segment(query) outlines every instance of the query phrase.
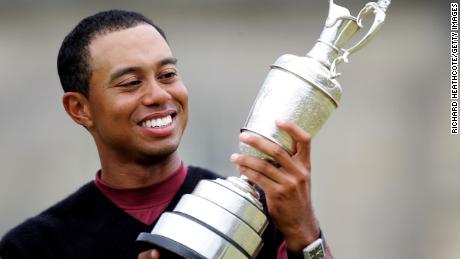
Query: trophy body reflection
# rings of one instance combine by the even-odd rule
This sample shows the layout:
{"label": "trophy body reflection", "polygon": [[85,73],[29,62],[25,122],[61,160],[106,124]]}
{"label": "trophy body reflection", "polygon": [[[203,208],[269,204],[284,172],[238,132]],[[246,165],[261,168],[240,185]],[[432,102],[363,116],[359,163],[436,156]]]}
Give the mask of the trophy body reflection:
{"label": "trophy body reflection", "polygon": [[[272,66],[249,114],[247,121],[241,130],[247,133],[260,135],[278,144],[292,154],[292,140],[289,135],[276,127],[275,122],[278,119],[295,122],[313,137],[337,107],[343,92],[336,78],[340,75],[335,69],[340,62],[348,62],[348,56],[365,45],[381,26],[385,18],[385,12],[391,1],[383,0],[366,4],[356,17],[350,15],[349,10],[335,4],[330,0],[329,13],[323,30],[319,39],[307,55],[301,57],[288,54],[280,56]],[[263,244],[261,237],[268,223],[255,187],[243,176],[212,180],[201,180],[191,194],[184,195],[172,212],[164,212],[151,232],[139,234],[138,240],[158,248],[167,254],[187,258],[228,258],[235,259],[256,257]],[[372,24],[365,35],[355,45],[348,49],[343,47],[357,31],[363,28],[363,19],[370,15],[374,17]],[[247,145],[240,143],[240,152],[256,156],[276,164],[272,158]]]}

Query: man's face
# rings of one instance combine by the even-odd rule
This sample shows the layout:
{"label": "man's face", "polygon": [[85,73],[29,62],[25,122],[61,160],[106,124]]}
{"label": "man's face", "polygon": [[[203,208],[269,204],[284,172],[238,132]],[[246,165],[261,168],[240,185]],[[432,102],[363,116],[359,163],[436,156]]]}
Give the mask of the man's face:
{"label": "man's face", "polygon": [[170,48],[164,39],[152,25],[142,24],[135,27],[121,30],[98,36],[89,45],[89,63],[92,73],[90,81],[88,102],[93,124],[89,129],[94,137],[101,155],[119,155],[144,159],[161,158],[174,152],[177,148],[187,123],[188,113],[188,93],[179,76],[175,64],[176,60],[172,55]]}

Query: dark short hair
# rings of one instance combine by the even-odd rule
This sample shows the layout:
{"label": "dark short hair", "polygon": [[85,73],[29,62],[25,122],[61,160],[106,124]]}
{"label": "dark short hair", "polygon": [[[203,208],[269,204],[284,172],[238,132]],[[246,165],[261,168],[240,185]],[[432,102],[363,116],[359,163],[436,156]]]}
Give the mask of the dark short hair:
{"label": "dark short hair", "polygon": [[166,40],[165,32],[150,20],[140,13],[120,10],[110,10],[97,13],[91,16],[87,17],[80,21],[74,29],[67,35],[63,41],[59,51],[57,62],[58,73],[62,87],[65,92],[79,92],[88,97],[89,95],[89,83],[92,71],[89,62],[89,51],[88,46],[95,37],[115,31],[131,28],[141,24],[148,24],[153,26],[162,36]]}

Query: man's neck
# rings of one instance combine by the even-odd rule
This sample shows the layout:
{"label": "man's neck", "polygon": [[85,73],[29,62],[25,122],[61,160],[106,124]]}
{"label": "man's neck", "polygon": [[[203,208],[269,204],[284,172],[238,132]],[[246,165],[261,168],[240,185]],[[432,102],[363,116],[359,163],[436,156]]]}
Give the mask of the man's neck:
{"label": "man's neck", "polygon": [[101,156],[101,179],[111,187],[123,189],[130,189],[146,187],[162,181],[170,176],[180,168],[182,162],[176,151],[172,154],[162,159],[156,160],[149,163],[140,163],[133,161],[122,161],[115,159],[108,159],[104,160]]}

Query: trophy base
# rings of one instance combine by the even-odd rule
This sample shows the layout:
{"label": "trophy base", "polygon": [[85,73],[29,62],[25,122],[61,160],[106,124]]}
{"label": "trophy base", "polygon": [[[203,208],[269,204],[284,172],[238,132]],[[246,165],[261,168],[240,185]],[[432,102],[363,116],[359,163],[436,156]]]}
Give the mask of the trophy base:
{"label": "trophy base", "polygon": [[221,259],[245,259],[254,258],[263,246],[262,234],[268,223],[267,218],[260,203],[257,199],[258,194],[254,187],[242,178],[230,177],[226,180],[221,179],[211,180],[201,180],[190,195],[185,193],[172,211],[163,212],[150,233],[141,233],[137,239],[145,250],[153,248],[159,249],[162,258],[193,258],[200,259],[204,258]]}
{"label": "trophy base", "polygon": [[143,250],[153,249],[158,249],[162,258],[181,259],[185,258],[200,259],[207,259],[188,247],[183,245],[180,243],[165,237],[159,235],[143,232],[138,236],[137,240],[140,244]]}

